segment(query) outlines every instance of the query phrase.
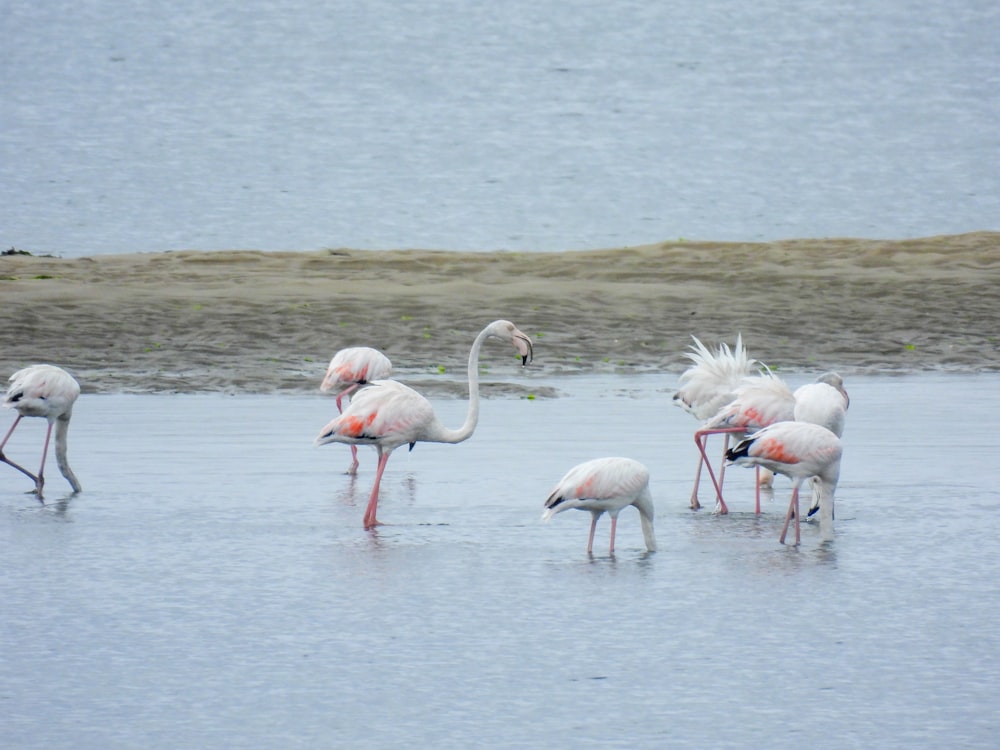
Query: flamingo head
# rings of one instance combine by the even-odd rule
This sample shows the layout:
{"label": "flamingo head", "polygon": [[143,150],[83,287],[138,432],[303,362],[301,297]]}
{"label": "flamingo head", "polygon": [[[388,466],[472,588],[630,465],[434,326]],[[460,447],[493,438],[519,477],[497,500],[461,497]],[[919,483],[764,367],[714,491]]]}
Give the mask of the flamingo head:
{"label": "flamingo head", "polygon": [[497,320],[488,327],[489,336],[495,337],[510,342],[517,350],[522,360],[522,367],[533,360],[533,350],[532,343],[529,337],[518,329],[514,324],[509,321],[503,320]]}

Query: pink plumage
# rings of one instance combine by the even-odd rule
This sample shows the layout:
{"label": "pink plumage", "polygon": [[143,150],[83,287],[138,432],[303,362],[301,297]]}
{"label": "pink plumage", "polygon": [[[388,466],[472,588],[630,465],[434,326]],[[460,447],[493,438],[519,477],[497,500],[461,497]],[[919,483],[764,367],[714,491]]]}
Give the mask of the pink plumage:
{"label": "pink plumage", "polygon": [[793,483],[792,497],[780,539],[784,543],[790,519],[795,518],[796,546],[800,541],[798,497],[801,484],[807,479],[815,478],[824,537],[829,538],[832,534],[834,511],[834,494],[839,478],[842,444],[839,438],[826,427],[809,423],[787,421],[774,424],[750,435],[727,453],[727,461],[742,466],[760,466],[789,477]]}
{"label": "pink plumage", "polygon": [[[693,344],[685,355],[693,364],[678,377],[681,387],[673,397],[674,403],[702,422],[713,416],[724,406],[734,400],[737,391],[747,378],[763,366],[754,359],[750,358],[739,334],[733,348],[722,342],[714,353],[693,335]],[[701,507],[698,496],[702,467],[708,462],[705,447],[708,433],[696,434],[695,440],[699,447],[699,458],[689,506],[695,510]],[[726,432],[723,453],[729,448],[729,436]],[[712,474],[713,485],[715,480]]]}
{"label": "pink plumage", "polygon": [[557,513],[570,509],[591,511],[592,517],[587,552],[591,555],[597,521],[605,511],[612,517],[609,553],[614,553],[617,518],[620,511],[631,505],[636,507],[639,512],[646,548],[655,552],[656,546],[653,526],[654,508],[649,488],[649,471],[643,464],[632,459],[620,457],[609,457],[590,460],[574,467],[566,473],[546,499],[542,521],[548,521]]}
{"label": "pink plumage", "polygon": [[[338,412],[343,413],[342,402],[344,397],[373,381],[388,379],[392,371],[392,364],[388,357],[379,351],[369,347],[350,347],[339,350],[331,360],[320,387],[323,392],[335,392]],[[351,445],[352,462],[346,473],[352,475],[356,474],[359,465],[356,445]]]}
{"label": "pink plumage", "polygon": [[469,409],[464,423],[459,429],[449,429],[438,420],[429,401],[410,387],[391,380],[376,380],[357,392],[343,413],[326,425],[315,440],[315,444],[343,443],[351,445],[373,445],[379,456],[375,480],[363,520],[366,530],[380,524],[376,517],[380,483],[388,460],[393,450],[408,443],[412,449],[416,442],[460,443],[473,435],[479,417],[478,362],[481,346],[490,337],[511,343],[521,356],[523,366],[531,360],[533,353],[530,339],[507,320],[498,320],[485,327],[477,336],[472,346],[468,359]]}

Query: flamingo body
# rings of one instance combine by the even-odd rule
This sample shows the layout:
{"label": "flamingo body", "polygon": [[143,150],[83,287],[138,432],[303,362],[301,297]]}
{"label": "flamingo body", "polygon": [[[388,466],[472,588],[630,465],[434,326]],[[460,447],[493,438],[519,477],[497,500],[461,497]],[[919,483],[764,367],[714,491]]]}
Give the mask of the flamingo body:
{"label": "flamingo body", "polygon": [[[67,461],[67,433],[73,407],[80,393],[80,386],[73,376],[63,369],[52,365],[40,364],[21,369],[9,377],[9,384],[2,406],[17,410],[18,415],[0,444],[0,460],[10,465],[35,481],[37,495],[41,500],[44,486],[44,469],[49,444],[54,428],[56,433],[55,450],[57,463],[61,472],[70,484],[74,492],[81,492],[81,486]],[[37,476],[5,457],[3,450],[20,421],[23,417],[43,417],[48,423],[41,464]]]}
{"label": "flamingo body", "polygon": [[724,406],[734,400],[737,390],[746,378],[753,374],[757,361],[749,357],[739,334],[732,349],[724,342],[714,354],[697,337],[692,336],[694,343],[685,355],[693,364],[678,377],[682,386],[673,397],[674,402],[701,422],[713,416]]}
{"label": "flamingo body", "polygon": [[[735,398],[724,406],[695,433],[695,441],[708,468],[710,477],[716,490],[718,512],[724,514],[729,512],[722,495],[722,487],[724,476],[724,464],[717,481],[707,458],[705,444],[708,435],[719,433],[736,436],[739,441],[749,433],[776,422],[793,419],[794,395],[786,383],[765,368],[760,375],[745,378],[736,391]],[[768,483],[770,479],[757,474],[755,512],[760,513],[760,487]]]}
{"label": "flamingo body", "polygon": [[[795,391],[794,421],[823,425],[838,437],[842,437],[846,419],[846,413],[849,406],[849,397],[844,387],[842,378],[836,373],[828,372],[818,377],[815,382],[803,385]],[[806,516],[811,516],[817,512],[820,500],[818,490],[814,487],[812,502]]]}
{"label": "flamingo body", "polygon": [[800,540],[798,500],[800,486],[807,479],[815,478],[821,514],[821,526],[825,539],[832,535],[834,509],[834,494],[839,478],[842,444],[839,438],[826,427],[805,422],[783,421],[764,428],[746,438],[727,453],[727,459],[730,463],[743,466],[760,466],[789,477],[793,483],[793,493],[779,542],[784,543],[790,519],[795,518],[796,546]]}
{"label": "flamingo body", "polygon": [[653,524],[654,508],[649,488],[649,471],[643,464],[632,459],[620,457],[608,457],[591,460],[575,466],[566,473],[546,499],[542,521],[548,521],[556,514],[569,509],[585,510],[591,512],[592,518],[587,551],[591,555],[597,521],[606,511],[612,519],[609,553],[614,554],[615,538],[618,514],[626,507],[634,505],[639,512],[646,546],[648,551],[655,551],[656,547]]}
{"label": "flamingo body", "polygon": [[[720,344],[717,351],[713,353],[696,336],[692,336],[693,344],[685,355],[692,363],[679,377],[681,387],[673,397],[674,402],[702,423],[713,416],[725,405],[733,400],[740,385],[761,365],[749,356],[739,334],[733,348],[724,343]],[[689,505],[694,510],[701,507],[698,496],[702,468],[708,458],[703,446],[708,437],[696,436],[699,447],[699,457]],[[726,432],[723,453],[729,448],[729,434]]]}
{"label": "flamingo body", "polygon": [[722,408],[704,424],[704,429],[738,428],[746,432],[752,432],[779,421],[788,421],[793,419],[795,400],[794,394],[786,383],[769,371],[756,377],[746,378],[736,392],[736,397]]}
{"label": "flamingo body", "polygon": [[[371,347],[349,347],[338,351],[331,360],[320,387],[323,392],[336,391],[336,403],[339,413],[343,412],[342,401],[344,397],[373,381],[387,379],[392,373],[392,364],[388,357]],[[357,457],[357,446],[351,444],[352,462],[346,473],[356,475],[359,464]]]}
{"label": "flamingo body", "polygon": [[380,483],[387,461],[393,450],[407,443],[412,448],[416,442],[460,443],[472,436],[479,417],[478,360],[482,345],[488,338],[497,338],[512,343],[522,357],[522,366],[530,361],[533,353],[530,339],[507,320],[498,320],[485,327],[475,338],[468,359],[469,407],[465,422],[457,429],[449,429],[438,420],[429,401],[413,389],[393,380],[377,380],[358,392],[341,414],[323,428],[314,444],[342,443],[353,445],[374,445],[379,457],[375,480],[363,521],[366,530],[380,524],[376,516]]}
{"label": "flamingo body", "polygon": [[370,347],[349,347],[338,351],[331,360],[320,387],[323,392],[336,391],[342,394],[344,390],[350,391],[371,381],[387,379],[392,373],[392,363],[384,354]]}
{"label": "flamingo body", "polygon": [[833,432],[840,438],[843,434],[849,402],[849,396],[844,388],[842,378],[835,373],[825,373],[814,382],[803,385],[794,392],[794,402],[793,419],[796,421],[822,425]]}

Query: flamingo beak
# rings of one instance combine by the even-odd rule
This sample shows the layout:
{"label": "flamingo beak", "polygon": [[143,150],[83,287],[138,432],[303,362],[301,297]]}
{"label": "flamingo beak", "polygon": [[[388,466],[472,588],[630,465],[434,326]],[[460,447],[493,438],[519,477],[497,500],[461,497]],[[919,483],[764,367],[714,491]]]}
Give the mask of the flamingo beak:
{"label": "flamingo beak", "polygon": [[518,351],[522,358],[522,366],[524,366],[533,360],[533,348],[531,340],[526,335],[519,331],[515,331],[513,338],[513,344]]}

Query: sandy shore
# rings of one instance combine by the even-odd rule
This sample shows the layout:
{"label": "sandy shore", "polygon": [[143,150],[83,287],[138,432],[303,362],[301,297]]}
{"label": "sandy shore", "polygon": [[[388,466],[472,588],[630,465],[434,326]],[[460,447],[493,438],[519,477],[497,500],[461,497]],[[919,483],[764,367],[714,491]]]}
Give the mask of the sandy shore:
{"label": "sandy shore", "polygon": [[[834,239],[749,243],[674,242],[617,249],[555,253],[468,253],[427,251],[205,252],[188,251],[66,259],[13,255],[0,257],[0,284],[4,324],[0,330],[0,377],[35,361],[57,363],[75,372],[86,392],[227,391],[236,392],[315,391],[333,351],[348,345],[372,345],[392,358],[400,378],[439,391],[456,391],[449,376],[461,376],[473,336],[492,319],[506,317],[535,338],[537,368],[546,373],[681,371],[692,333],[711,345],[742,332],[752,355],[781,371],[839,370],[845,374],[929,370],[1000,371],[1000,232],[981,232],[901,241]],[[483,351],[488,380],[503,381],[517,370],[513,353],[492,345]]]}

